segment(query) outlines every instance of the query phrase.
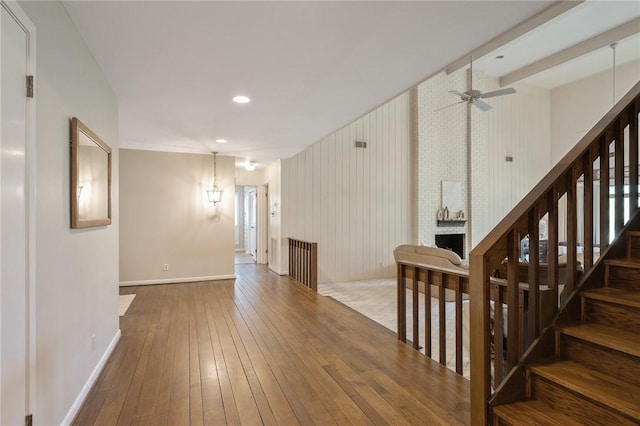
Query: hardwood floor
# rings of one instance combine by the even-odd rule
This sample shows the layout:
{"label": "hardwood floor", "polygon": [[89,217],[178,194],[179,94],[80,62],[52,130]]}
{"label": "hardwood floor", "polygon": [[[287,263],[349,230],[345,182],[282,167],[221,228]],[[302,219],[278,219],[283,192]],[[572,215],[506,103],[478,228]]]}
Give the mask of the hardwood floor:
{"label": "hardwood floor", "polygon": [[[337,283],[318,284],[318,293],[332,298],[346,305],[380,324],[395,333],[397,332],[397,282],[395,278],[389,279],[377,279]],[[445,307],[446,337],[446,365],[450,370],[455,371],[456,365],[455,310],[455,302],[447,302]],[[431,337],[432,359],[439,362],[439,299],[431,297]],[[468,302],[463,302],[463,377],[470,379],[469,333],[468,314]],[[418,302],[419,320],[419,341],[422,347],[419,351],[425,354],[425,320],[424,297],[420,297]],[[413,332],[412,315],[412,307],[410,302],[407,307],[407,336],[412,336]],[[412,290],[408,289],[406,293],[407,300],[412,300]]]}
{"label": "hardwood floor", "polygon": [[121,322],[122,338],[76,418],[74,424],[224,425],[297,424],[469,424],[469,381],[396,340],[395,334],[375,322],[329,298],[323,297],[272,273],[261,265],[236,265],[237,280],[122,288],[120,294],[135,293],[136,297]]}

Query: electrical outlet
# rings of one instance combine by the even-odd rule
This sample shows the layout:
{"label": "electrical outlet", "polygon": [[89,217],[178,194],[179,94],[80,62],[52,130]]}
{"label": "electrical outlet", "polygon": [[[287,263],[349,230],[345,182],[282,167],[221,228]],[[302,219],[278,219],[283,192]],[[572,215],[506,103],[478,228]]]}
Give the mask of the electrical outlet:
{"label": "electrical outlet", "polygon": [[91,338],[91,343],[92,351],[93,353],[96,349],[96,337],[95,333],[94,333]]}
{"label": "electrical outlet", "polygon": [[169,271],[169,264],[167,263],[166,262],[163,266],[163,271]]}

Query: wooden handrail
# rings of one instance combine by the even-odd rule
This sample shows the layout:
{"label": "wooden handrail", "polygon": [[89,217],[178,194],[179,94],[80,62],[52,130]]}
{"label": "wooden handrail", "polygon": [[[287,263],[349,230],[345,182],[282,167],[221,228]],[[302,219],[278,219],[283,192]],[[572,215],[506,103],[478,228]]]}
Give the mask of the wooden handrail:
{"label": "wooden handrail", "polygon": [[[638,115],[640,111],[640,82],[638,82],[515,207],[470,253],[470,269],[471,375],[471,420],[473,424],[485,424],[489,422],[489,402],[492,395],[490,328],[491,273],[506,258],[507,266],[507,280],[506,303],[511,306],[518,302],[519,265],[521,241],[525,236],[529,238],[528,280],[531,287],[527,297],[529,308],[525,335],[515,325],[522,321],[517,310],[508,310],[508,342],[505,377],[517,381],[513,372],[524,355],[548,324],[542,321],[539,284],[540,279],[539,238],[540,233],[539,222],[545,217],[548,224],[548,286],[558,293],[558,223],[566,220],[566,279],[564,293],[569,296],[578,287],[578,211],[584,211],[582,231],[584,249],[582,266],[586,276],[594,267],[594,243],[598,238],[600,253],[604,252],[609,243],[609,201],[614,196],[614,236],[623,228],[625,213],[631,217],[638,207]],[[501,386],[514,395],[524,392],[524,383],[516,384]],[[594,224],[594,201],[599,201],[599,222]],[[628,212],[624,211],[625,181],[628,187]],[[563,197],[566,202],[566,212],[562,216],[559,202]],[[629,137],[626,141],[629,158],[625,161],[625,129]],[[578,206],[578,191],[584,192],[583,202]],[[497,379],[492,389],[500,388],[501,383]],[[599,185],[598,193],[594,194],[594,185]],[[610,185],[615,187],[614,195],[610,193]],[[610,159],[612,151],[615,158],[612,165]],[[556,312],[563,306],[556,304]]]}
{"label": "wooden handrail", "polygon": [[289,244],[289,265],[288,274],[290,278],[308,287],[314,291],[317,291],[318,273],[317,267],[318,263],[317,254],[317,243],[299,240],[292,238],[288,238]]}

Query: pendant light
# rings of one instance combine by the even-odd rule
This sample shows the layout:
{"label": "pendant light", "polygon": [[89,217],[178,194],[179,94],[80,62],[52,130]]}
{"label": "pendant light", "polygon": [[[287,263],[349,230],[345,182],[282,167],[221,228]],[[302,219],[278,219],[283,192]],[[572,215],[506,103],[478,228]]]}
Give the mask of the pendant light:
{"label": "pendant light", "polygon": [[217,166],[216,162],[217,152],[213,152],[214,158],[214,179],[212,188],[207,190],[207,193],[209,201],[210,202],[215,204],[222,201],[223,191],[222,187],[217,186],[217,173],[216,166]]}

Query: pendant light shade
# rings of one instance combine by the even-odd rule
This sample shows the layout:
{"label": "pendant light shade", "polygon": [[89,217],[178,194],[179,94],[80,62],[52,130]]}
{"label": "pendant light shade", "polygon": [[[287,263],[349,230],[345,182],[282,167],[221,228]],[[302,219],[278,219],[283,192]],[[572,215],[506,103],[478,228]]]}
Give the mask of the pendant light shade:
{"label": "pendant light shade", "polygon": [[214,158],[214,179],[212,188],[207,190],[207,193],[209,201],[210,202],[215,204],[222,201],[223,192],[224,192],[222,188],[217,185],[217,171],[216,166],[217,166],[216,162],[217,152],[213,152]]}

